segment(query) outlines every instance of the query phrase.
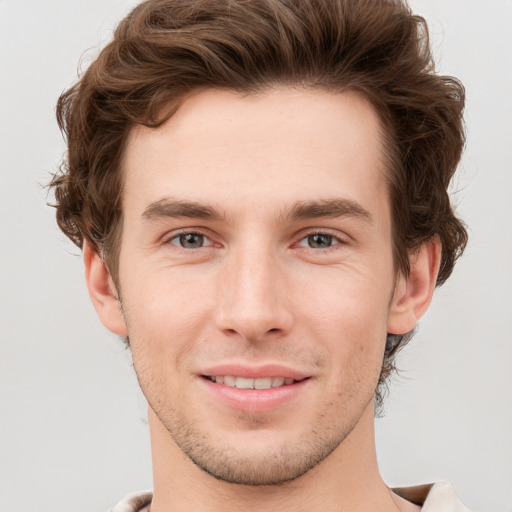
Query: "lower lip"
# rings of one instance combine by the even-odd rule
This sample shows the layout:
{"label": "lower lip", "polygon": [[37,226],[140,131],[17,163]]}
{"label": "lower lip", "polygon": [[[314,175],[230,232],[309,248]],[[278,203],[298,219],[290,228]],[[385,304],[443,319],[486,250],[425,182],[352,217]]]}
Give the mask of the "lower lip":
{"label": "lower lip", "polygon": [[290,402],[310,383],[310,379],[305,379],[292,384],[263,390],[249,389],[241,389],[216,383],[207,378],[201,377],[200,379],[206,388],[217,400],[231,408],[246,412],[250,412],[257,413],[270,411],[286,404]]}

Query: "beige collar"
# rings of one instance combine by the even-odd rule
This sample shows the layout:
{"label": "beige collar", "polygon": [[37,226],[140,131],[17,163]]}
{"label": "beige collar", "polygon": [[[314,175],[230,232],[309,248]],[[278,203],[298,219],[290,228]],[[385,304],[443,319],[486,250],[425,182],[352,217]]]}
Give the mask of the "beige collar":
{"label": "beige collar", "polygon": [[434,484],[426,484],[410,487],[396,488],[392,491],[401,497],[415,504],[422,506],[422,512],[469,512],[467,508],[463,506],[458,497],[453,484],[441,481]]}
{"label": "beige collar", "polygon": [[[411,487],[395,488],[393,490],[396,494],[405,499],[422,507],[422,512],[470,512],[462,504],[457,495],[453,484],[441,481],[434,484],[425,484]],[[136,493],[128,496],[111,510],[111,512],[147,512],[151,503],[152,495],[151,490],[143,493]]]}

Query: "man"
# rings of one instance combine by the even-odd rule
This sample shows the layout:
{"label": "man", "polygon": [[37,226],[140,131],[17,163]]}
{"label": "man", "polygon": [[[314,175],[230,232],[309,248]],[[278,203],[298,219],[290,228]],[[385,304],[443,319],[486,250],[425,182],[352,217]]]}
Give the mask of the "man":
{"label": "man", "polygon": [[310,510],[463,510],[451,487],[443,484],[391,491],[380,477],[376,461],[373,420],[397,350],[402,347],[428,307],[435,287],[449,276],[466,243],[466,231],[451,209],[447,189],[460,157],[464,140],[462,127],[463,89],[455,79],[434,75],[424,24],[401,2],[300,0],[231,2],[150,0],[137,6],[119,25],[112,40],[75,86],[60,97],[58,119],[68,138],[68,153],[63,172],[53,178],[59,226],[83,250],[89,294],[101,320],[109,330],[127,340],[141,387],[147,399],[154,471],[154,492],[129,497],[114,510]]}

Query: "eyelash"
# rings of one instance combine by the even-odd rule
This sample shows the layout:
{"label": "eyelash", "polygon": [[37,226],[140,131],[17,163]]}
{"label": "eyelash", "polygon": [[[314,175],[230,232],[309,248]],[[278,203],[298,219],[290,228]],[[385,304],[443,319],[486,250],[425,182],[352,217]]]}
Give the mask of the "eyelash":
{"label": "eyelash", "polygon": [[[190,251],[194,249],[192,249],[183,247],[177,243],[175,244],[172,243],[173,240],[178,240],[182,237],[188,235],[198,235],[203,237],[210,242],[206,247],[213,245],[214,243],[209,236],[197,229],[191,230],[183,230],[176,233],[169,237],[164,240],[164,244],[168,244],[175,245],[179,249],[186,251]],[[202,244],[200,248],[205,247]]]}
{"label": "eyelash", "polygon": [[[343,239],[339,236],[324,230],[315,230],[308,233],[301,237],[295,245],[315,250],[315,252],[326,252],[331,250],[335,250],[336,247],[342,245],[346,245],[347,241]],[[316,235],[327,237],[331,239],[333,245],[330,245],[326,248],[315,248],[307,246],[301,246],[300,243]]]}
{"label": "eyelash", "polygon": [[[333,249],[340,245],[346,245],[347,241],[343,239],[338,235],[336,235],[324,230],[314,230],[305,234],[296,242],[294,242],[293,246],[303,247],[307,249],[311,249],[317,252],[322,252],[324,253]],[[182,230],[165,239],[163,243],[166,244],[170,244],[181,250],[189,252],[195,249],[199,249],[205,247],[209,247],[215,244],[208,235],[200,230]],[[202,245],[196,248],[187,248],[182,246],[177,243],[172,243],[173,240],[178,240],[185,235],[199,235],[210,242],[206,245]],[[327,237],[334,243],[325,248],[315,248],[301,245],[300,243],[316,235]]]}

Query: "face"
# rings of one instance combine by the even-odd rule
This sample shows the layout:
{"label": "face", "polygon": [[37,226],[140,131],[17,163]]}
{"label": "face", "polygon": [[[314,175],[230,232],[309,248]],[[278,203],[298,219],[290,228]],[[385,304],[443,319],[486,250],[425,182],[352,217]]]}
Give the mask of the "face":
{"label": "face", "polygon": [[136,372],[152,413],[165,428],[167,437],[203,470],[225,481],[254,484],[273,484],[296,478],[326,459],[356,426],[371,405],[381,366],[394,289],[390,209],[378,117],[368,101],[352,91],[338,94],[282,87],[257,95],[241,96],[233,92],[211,90],[191,96],[168,122],[158,129],[134,128],[126,151],[123,231],[119,264],[119,290]]}

